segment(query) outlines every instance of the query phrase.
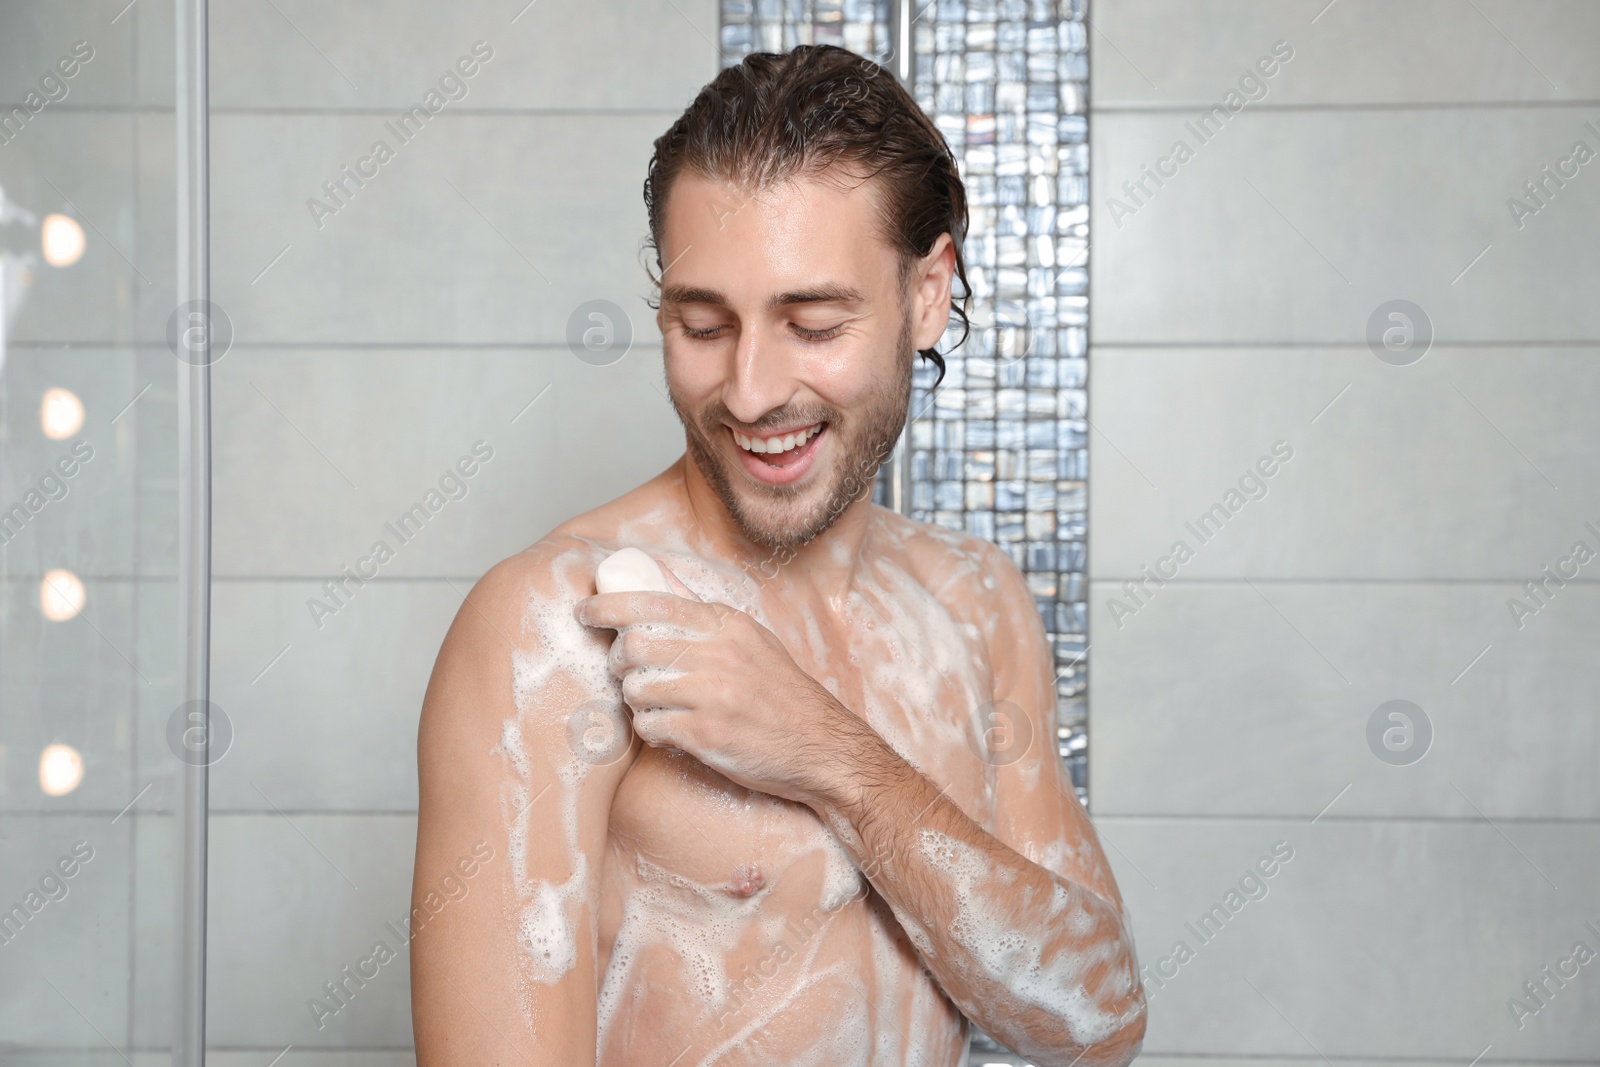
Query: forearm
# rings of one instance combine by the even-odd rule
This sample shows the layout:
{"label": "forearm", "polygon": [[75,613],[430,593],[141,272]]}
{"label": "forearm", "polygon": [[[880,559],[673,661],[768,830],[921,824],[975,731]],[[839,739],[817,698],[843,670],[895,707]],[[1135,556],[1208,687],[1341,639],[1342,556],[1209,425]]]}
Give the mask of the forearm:
{"label": "forearm", "polygon": [[827,821],[897,917],[931,973],[963,1013],[989,1033],[1040,1065],[1095,1067],[1129,1062],[1143,1037],[1145,1007],[1132,946],[1119,908],[1085,887],[1037,865],[987,832],[899,755],[868,726],[851,715],[858,727],[845,725],[836,771],[811,805]]}

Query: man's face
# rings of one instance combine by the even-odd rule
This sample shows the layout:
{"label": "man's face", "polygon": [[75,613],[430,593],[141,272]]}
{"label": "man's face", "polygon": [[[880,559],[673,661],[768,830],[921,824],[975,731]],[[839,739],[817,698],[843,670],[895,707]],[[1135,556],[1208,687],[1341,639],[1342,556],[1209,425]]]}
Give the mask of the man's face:
{"label": "man's face", "polygon": [[[665,268],[658,321],[663,335],[668,393],[684,426],[691,455],[743,534],[756,544],[775,550],[804,545],[828,528],[870,486],[873,475],[892,450],[905,419],[915,350],[931,346],[944,329],[949,287],[945,237],[930,254],[932,281],[925,263],[914,272],[909,299],[902,290],[896,253],[879,233],[874,184],[849,188],[827,180],[797,179],[754,193],[689,173],[673,183],[665,210],[660,255]],[[944,305],[931,315],[942,276]]]}

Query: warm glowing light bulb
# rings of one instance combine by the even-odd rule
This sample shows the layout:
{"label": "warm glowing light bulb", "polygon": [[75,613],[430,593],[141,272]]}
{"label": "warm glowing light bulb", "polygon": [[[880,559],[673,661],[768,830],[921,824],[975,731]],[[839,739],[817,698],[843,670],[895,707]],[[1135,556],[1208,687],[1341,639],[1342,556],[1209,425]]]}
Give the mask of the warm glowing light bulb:
{"label": "warm glowing light bulb", "polygon": [[40,609],[45,618],[51,621],[67,621],[77,616],[83,609],[87,597],[83,582],[69,570],[57,569],[47,572],[43,577],[40,587]]}
{"label": "warm glowing light bulb", "polygon": [[60,214],[51,214],[44,219],[41,230],[41,245],[44,258],[50,265],[60,268],[68,267],[78,262],[86,249],[86,236],[80,224],[73,218]]}
{"label": "warm glowing light bulb", "polygon": [[42,751],[39,767],[40,788],[48,796],[63,796],[75,790],[82,782],[84,775],[84,762],[80,753],[70,745],[56,743],[48,746]]}
{"label": "warm glowing light bulb", "polygon": [[85,419],[85,408],[80,398],[70,390],[63,388],[51,388],[45,392],[41,402],[40,416],[43,433],[51,439],[59,440],[71,437],[82,429]]}

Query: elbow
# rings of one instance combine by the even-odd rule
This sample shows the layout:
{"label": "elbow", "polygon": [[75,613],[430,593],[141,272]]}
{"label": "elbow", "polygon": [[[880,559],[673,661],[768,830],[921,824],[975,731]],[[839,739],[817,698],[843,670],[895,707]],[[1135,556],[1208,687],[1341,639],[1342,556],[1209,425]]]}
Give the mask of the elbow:
{"label": "elbow", "polygon": [[1147,1003],[1141,990],[1137,996],[1115,1020],[1116,1029],[1091,1044],[1080,1046],[1072,1063],[1082,1067],[1125,1067],[1134,1060],[1142,1049],[1148,1014]]}

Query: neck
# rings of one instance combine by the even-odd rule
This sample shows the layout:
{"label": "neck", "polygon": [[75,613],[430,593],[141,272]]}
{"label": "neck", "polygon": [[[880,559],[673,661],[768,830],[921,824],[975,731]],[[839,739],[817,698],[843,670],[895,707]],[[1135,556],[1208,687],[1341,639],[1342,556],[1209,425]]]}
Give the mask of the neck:
{"label": "neck", "polygon": [[811,589],[832,600],[842,600],[850,591],[857,572],[867,534],[873,520],[870,490],[848,506],[829,528],[805,545],[784,549],[773,549],[750,540],[737,525],[726,507],[687,452],[675,463],[688,511],[698,530],[689,536],[698,539],[705,554],[737,564],[759,581],[779,579]]}

